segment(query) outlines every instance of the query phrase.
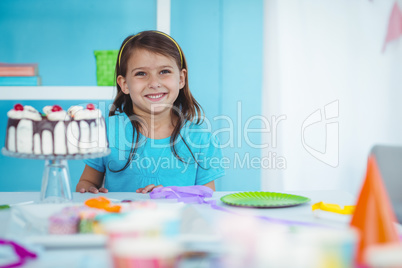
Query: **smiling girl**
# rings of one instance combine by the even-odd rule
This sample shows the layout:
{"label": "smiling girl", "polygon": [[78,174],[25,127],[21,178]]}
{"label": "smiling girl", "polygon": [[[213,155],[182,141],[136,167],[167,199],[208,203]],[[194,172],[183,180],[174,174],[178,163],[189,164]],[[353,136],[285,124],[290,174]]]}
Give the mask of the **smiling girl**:
{"label": "smiling girl", "polygon": [[126,38],[120,49],[116,65],[117,94],[115,98],[107,120],[109,144],[111,151],[110,155],[100,158],[85,160],[86,166],[75,191],[95,193],[113,191],[122,192],[133,191],[144,193],[152,191],[155,187],[168,186],[206,185],[215,191],[215,180],[223,176],[225,172],[220,162],[222,155],[218,140],[202,125],[203,115],[202,108],[191,94],[188,84],[187,62],[181,49],[175,40],[165,33],[156,31],[144,31]]}

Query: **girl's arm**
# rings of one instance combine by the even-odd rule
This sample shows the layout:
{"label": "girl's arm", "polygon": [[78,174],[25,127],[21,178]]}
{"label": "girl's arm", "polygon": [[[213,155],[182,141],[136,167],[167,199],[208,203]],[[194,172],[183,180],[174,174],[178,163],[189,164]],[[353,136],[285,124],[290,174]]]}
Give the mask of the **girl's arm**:
{"label": "girl's arm", "polygon": [[104,177],[104,173],[101,172],[87,165],[86,165],[84,170],[78,183],[76,187],[76,191],[82,193],[89,192],[97,194],[98,192],[106,193],[109,191],[105,188],[101,187],[103,183]]}
{"label": "girl's arm", "polygon": [[206,186],[210,188],[214,191],[215,191],[215,185],[214,181],[212,181],[208,183],[203,186]]}

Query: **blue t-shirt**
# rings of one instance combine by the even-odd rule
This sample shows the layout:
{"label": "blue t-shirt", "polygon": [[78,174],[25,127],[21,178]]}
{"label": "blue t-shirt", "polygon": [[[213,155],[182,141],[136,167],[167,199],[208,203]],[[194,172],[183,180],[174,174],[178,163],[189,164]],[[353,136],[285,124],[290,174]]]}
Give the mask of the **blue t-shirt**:
{"label": "blue t-shirt", "polygon": [[118,172],[112,172],[122,169],[126,164],[129,157],[133,139],[136,140],[136,133],[133,133],[133,128],[129,119],[125,113],[106,118],[109,146],[112,152],[107,156],[100,158],[84,160],[87,165],[101,172],[105,173],[105,186],[109,191],[122,192],[131,192],[151,184],[167,186],[180,186],[203,185],[223,176],[225,172],[221,164],[222,154],[218,139],[206,128],[205,124],[197,125],[189,122],[182,129],[176,141],[175,147],[178,155],[182,160],[181,162],[172,152],[170,142],[170,137],[163,139],[153,139],[147,138],[140,134],[140,140],[135,156],[127,168]]}

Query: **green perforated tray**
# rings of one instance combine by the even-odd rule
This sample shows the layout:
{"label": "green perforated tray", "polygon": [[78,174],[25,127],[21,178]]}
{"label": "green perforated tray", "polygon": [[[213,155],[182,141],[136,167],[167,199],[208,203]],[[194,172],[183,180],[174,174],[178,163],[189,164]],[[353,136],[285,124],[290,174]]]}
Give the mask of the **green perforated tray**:
{"label": "green perforated tray", "polygon": [[284,193],[268,192],[264,192],[258,191],[256,192],[243,192],[225,195],[226,196],[221,197],[221,201],[226,204],[235,206],[254,207],[273,207],[271,208],[293,206],[305,203],[311,201],[307,197],[289,194]]}

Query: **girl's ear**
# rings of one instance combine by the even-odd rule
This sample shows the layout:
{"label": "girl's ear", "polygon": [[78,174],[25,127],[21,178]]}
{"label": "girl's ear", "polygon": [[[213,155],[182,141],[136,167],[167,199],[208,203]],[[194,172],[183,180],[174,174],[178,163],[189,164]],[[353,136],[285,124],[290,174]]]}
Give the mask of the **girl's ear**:
{"label": "girl's ear", "polygon": [[129,91],[127,83],[125,78],[121,75],[120,74],[117,78],[117,82],[124,94],[129,94]]}
{"label": "girl's ear", "polygon": [[180,77],[179,88],[182,89],[185,85],[186,78],[187,72],[187,70],[186,69],[182,69],[180,73]]}

